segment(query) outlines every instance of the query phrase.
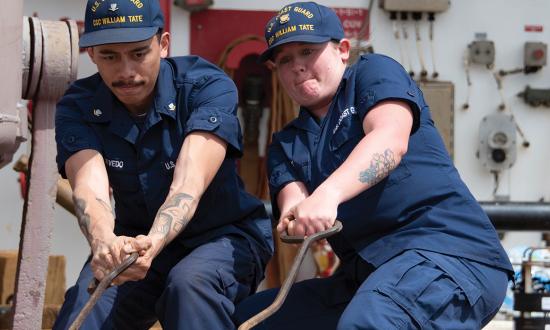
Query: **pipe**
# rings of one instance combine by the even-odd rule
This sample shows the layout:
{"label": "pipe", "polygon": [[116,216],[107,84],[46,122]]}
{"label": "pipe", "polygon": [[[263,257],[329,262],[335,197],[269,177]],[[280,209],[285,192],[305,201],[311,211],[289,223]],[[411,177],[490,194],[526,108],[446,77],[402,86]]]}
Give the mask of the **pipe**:
{"label": "pipe", "polygon": [[[72,197],[72,189],[67,179],[64,179],[59,177],[57,181],[57,185],[56,202],[66,210],[72,214],[76,216],[74,205]],[[21,155],[17,162],[14,164],[13,169],[18,172],[28,174],[28,156],[25,155]]]}
{"label": "pipe", "polygon": [[480,202],[480,204],[490,219],[497,230],[512,231],[550,231],[550,203],[534,202]]}

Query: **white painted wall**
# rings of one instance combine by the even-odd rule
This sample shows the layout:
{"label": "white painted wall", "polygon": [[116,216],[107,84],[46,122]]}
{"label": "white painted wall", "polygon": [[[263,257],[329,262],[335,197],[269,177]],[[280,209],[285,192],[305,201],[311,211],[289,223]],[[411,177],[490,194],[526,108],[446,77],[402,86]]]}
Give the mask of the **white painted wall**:
{"label": "white painted wall", "polygon": [[[461,106],[466,96],[466,77],[464,72],[462,56],[467,46],[474,38],[475,33],[485,33],[496,45],[496,69],[510,69],[523,66],[523,42],[528,41],[539,41],[550,42],[549,27],[545,25],[550,7],[550,2],[543,0],[529,0],[520,2],[513,0],[451,0],[451,10],[436,17],[435,42],[436,61],[441,80],[452,81],[455,85],[455,162],[463,178],[479,200],[492,200],[493,178],[481,165],[476,158],[478,125],[482,117],[495,112],[500,100],[494,80],[486,70],[480,67],[472,67],[471,74],[473,83],[469,110],[463,111]],[[512,201],[550,201],[550,177],[548,173],[550,150],[547,146],[547,141],[550,137],[550,108],[528,108],[515,95],[527,85],[540,88],[550,88],[550,69],[546,66],[542,71],[528,76],[520,75],[508,76],[504,81],[504,96],[532,145],[527,149],[519,148],[516,164],[511,170],[504,173],[499,194],[510,194]],[[89,250],[73,217],[59,207],[57,207],[52,246],[52,254],[65,254],[67,258],[67,285],[73,284]],[[22,206],[16,174],[7,166],[0,173],[0,210],[0,249],[17,249],[18,245]],[[85,0],[29,0],[24,2],[25,16],[37,12],[40,18],[56,20],[64,15],[74,19],[83,19]],[[399,59],[398,45],[394,38],[388,15],[375,6],[371,18],[371,41],[376,51]],[[183,55],[189,53],[189,14],[180,8],[173,7],[171,21],[172,42],[171,55]],[[215,0],[214,9],[278,10],[287,1]],[[318,1],[327,6],[365,8],[368,4],[367,0]],[[517,244],[538,244],[539,233],[517,235],[520,239],[505,242],[508,247]],[[95,68],[86,55],[80,57],[79,78],[95,73]],[[428,24],[424,21],[421,28],[427,65],[431,74],[431,60],[427,40]],[[413,68],[417,73],[419,69],[414,42],[410,39],[407,47],[413,59]],[[524,24],[540,24],[544,26],[543,33],[524,33]],[[18,153],[27,152],[27,146],[22,146]],[[411,24],[408,29],[411,36],[415,34]],[[211,27],[222,30],[226,27]]]}

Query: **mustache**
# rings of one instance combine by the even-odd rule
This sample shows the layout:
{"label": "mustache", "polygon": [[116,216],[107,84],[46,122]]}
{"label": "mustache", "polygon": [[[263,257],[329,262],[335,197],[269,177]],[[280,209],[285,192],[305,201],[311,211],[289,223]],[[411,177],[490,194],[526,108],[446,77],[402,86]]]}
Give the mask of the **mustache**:
{"label": "mustache", "polygon": [[140,86],[145,84],[146,83],[142,80],[134,81],[124,81],[120,80],[122,81],[116,81],[111,84],[113,88],[114,86],[115,88],[119,87],[135,87]]}

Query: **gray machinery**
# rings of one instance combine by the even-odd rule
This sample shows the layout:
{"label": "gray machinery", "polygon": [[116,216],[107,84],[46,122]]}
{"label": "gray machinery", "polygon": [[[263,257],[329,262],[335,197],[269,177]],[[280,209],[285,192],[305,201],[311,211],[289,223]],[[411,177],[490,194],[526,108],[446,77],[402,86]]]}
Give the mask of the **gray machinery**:
{"label": "gray machinery", "polygon": [[20,101],[22,99],[33,99],[32,134],[31,140],[32,145],[29,169],[29,189],[26,197],[21,228],[21,236],[14,306],[13,329],[41,329],[42,311],[54,213],[54,207],[58,176],[55,161],[54,121],[55,105],[68,86],[76,78],[78,53],[78,30],[75,21],[42,21],[36,18],[23,18],[23,2],[19,0],[2,1],[2,9],[0,13],[0,43],[2,50],[0,57],[0,69],[4,78],[0,84],[0,168],[10,162],[19,145],[27,139],[27,111]]}
{"label": "gray machinery", "polygon": [[[475,40],[469,43],[464,62],[468,86],[467,99],[463,106],[464,111],[469,108],[469,98],[471,86],[470,71],[470,66],[475,64],[484,66],[494,77],[501,101],[497,108],[499,113],[484,117],[479,128],[479,143],[477,155],[483,166],[489,170],[495,176],[495,187],[492,195],[497,198],[500,172],[510,168],[514,165],[517,153],[516,132],[520,135],[523,147],[528,148],[530,144],[515,118],[511,108],[506,104],[503,89],[503,81],[506,76],[519,73],[530,74],[538,72],[546,63],[547,44],[540,42],[525,42],[523,48],[524,60],[523,67],[510,70],[494,70],[495,56],[495,43],[487,38],[486,33],[478,33]],[[527,87],[525,91],[519,94],[528,104],[537,105],[546,104],[548,96],[544,90],[535,90]]]}
{"label": "gray machinery", "polygon": [[481,122],[479,129],[479,144],[478,157],[484,166],[492,172],[505,170],[512,167],[517,158],[516,133],[516,129],[514,121],[511,116],[500,113],[497,113],[484,117]]}
{"label": "gray machinery", "polygon": [[420,80],[426,80],[428,73],[424,53],[422,46],[422,40],[420,32],[420,23],[423,17],[426,16],[429,23],[429,38],[432,63],[432,78],[436,79],[439,75],[436,68],[434,44],[433,43],[435,14],[437,14],[448,10],[450,6],[450,0],[379,0],[380,8],[386,11],[390,14],[390,19],[393,23],[394,36],[400,48],[400,61],[408,70],[411,76],[415,76],[409,52],[406,45],[409,35],[405,23],[410,17],[414,23],[414,27],[418,59],[421,67],[420,76]]}

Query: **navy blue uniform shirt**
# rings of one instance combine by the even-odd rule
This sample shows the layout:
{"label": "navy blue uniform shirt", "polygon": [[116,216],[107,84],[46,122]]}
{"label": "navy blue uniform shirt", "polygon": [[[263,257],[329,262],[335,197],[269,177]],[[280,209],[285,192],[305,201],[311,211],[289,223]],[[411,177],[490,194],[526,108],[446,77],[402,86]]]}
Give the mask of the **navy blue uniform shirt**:
{"label": "navy blue uniform shirt", "polygon": [[153,103],[145,118],[141,120],[134,118],[114,96],[98,74],[74,82],[57,106],[56,120],[57,162],[60,173],[65,176],[65,162],[73,154],[84,149],[96,149],[104,158],[115,201],[115,233],[128,235],[147,234],[159,208],[165,200],[173,177],[174,169],[184,138],[191,132],[202,131],[213,134],[224,140],[228,145],[226,158],[202,197],[191,222],[177,239],[188,247],[194,247],[216,236],[234,233],[243,234],[259,243],[265,248],[261,257],[265,263],[271,254],[272,247],[271,228],[262,202],[246,193],[236,171],[235,158],[240,156],[242,151],[240,126],[236,115],[237,93],[234,83],[220,69],[196,56],[162,59],[156,86]]}
{"label": "navy blue uniform shirt", "polygon": [[343,223],[343,232],[329,240],[340,258],[357,252],[369,263],[378,266],[407,249],[421,249],[470,259],[503,269],[513,270],[490,221],[462,181],[448,154],[431,118],[430,112],[417,85],[397,62],[386,56],[372,54],[363,57],[354,65],[346,69],[342,81],[325,118],[319,123],[302,107],[298,118],[274,135],[269,151],[269,182],[275,218],[279,216],[275,196],[288,183],[294,181],[304,182],[310,194],[330,175],[339,167],[358,143],[365,135],[362,124],[369,110],[385,99],[405,101],[413,111],[414,121],[407,151],[398,166],[386,178],[357,196],[339,206],[337,216]]}

